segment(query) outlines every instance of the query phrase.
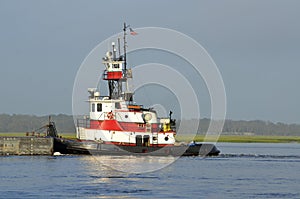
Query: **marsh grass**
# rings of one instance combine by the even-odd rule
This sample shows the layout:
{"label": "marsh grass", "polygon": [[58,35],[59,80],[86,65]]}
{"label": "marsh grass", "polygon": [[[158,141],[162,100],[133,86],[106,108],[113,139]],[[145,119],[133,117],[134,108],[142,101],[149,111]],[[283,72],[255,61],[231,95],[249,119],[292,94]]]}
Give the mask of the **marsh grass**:
{"label": "marsh grass", "polygon": [[[22,137],[26,136],[26,133],[24,132],[0,132],[0,136],[3,137]],[[63,136],[61,137],[71,139],[76,139],[76,134],[72,133],[65,133],[63,134],[59,134],[59,136]],[[45,136],[45,134],[43,133],[41,133],[40,136]],[[29,132],[29,136],[32,136],[31,132]],[[37,134],[34,135],[37,136]]]}
{"label": "marsh grass", "polygon": [[[234,135],[221,135],[217,140],[217,142],[222,142],[243,143],[290,143],[294,142],[296,143],[300,143],[300,136],[256,136]],[[189,142],[193,140],[197,142],[203,142],[204,140],[207,142],[215,142],[216,138],[209,138],[209,137],[205,139],[205,135],[196,135],[194,138],[194,135],[187,134],[185,135],[177,135],[175,139],[179,142]],[[0,136],[15,136],[17,137],[22,136],[26,136],[26,132],[0,132]],[[64,138],[72,139],[76,139],[76,137],[75,133],[66,133],[62,134],[58,134]],[[43,136],[43,134],[40,135]]]}
{"label": "marsh grass", "polygon": [[[288,143],[295,142],[300,143],[300,136],[252,136],[234,135],[221,135],[217,140],[217,142],[224,142],[243,143]],[[181,141],[187,142],[193,140],[197,142],[203,142],[204,140],[208,142],[213,141],[213,142],[217,139],[213,138],[209,138],[209,136],[206,140],[204,135],[196,135],[193,139],[192,137],[194,136],[188,135],[178,135],[177,137],[176,135],[176,140],[180,142]]]}

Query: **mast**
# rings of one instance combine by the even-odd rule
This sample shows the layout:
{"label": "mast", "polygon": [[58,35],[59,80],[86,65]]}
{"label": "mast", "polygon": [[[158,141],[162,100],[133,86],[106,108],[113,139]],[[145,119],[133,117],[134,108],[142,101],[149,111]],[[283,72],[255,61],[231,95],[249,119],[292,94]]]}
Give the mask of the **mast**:
{"label": "mast", "polygon": [[[118,47],[119,55],[117,58],[117,51],[116,46],[114,42],[112,42],[112,53],[111,51],[107,52],[105,57],[103,59],[103,63],[106,67],[103,78],[104,80],[108,81],[109,94],[109,98],[112,99],[123,99],[128,102],[131,103],[133,102],[133,92],[128,91],[128,78],[132,78],[131,69],[127,70],[126,51],[127,45],[126,38],[127,32],[126,34],[127,28],[130,26],[125,24],[124,22],[123,32],[124,30],[123,36],[124,44],[123,49],[124,47],[124,55],[121,55],[120,48],[120,38],[118,38]],[[127,90],[123,90],[123,86],[125,86]]]}
{"label": "mast", "polygon": [[127,68],[126,53],[126,31],[128,27],[128,25],[127,27],[125,22],[124,21],[123,33],[124,47],[124,68],[125,72]]}

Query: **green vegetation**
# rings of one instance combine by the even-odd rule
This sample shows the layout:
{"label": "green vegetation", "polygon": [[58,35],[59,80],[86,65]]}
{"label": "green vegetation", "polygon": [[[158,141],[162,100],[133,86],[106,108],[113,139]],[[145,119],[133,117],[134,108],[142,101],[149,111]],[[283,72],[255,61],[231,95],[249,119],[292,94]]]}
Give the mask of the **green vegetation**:
{"label": "green vegetation", "polygon": [[[0,132],[0,136],[9,137],[21,137],[26,136],[26,133],[24,132]],[[71,139],[76,139],[76,134],[74,133],[75,134],[67,133],[62,133],[64,134],[59,134],[59,136],[63,136],[61,137]],[[41,133],[40,136],[45,136],[45,134]],[[32,136],[31,132],[30,134],[29,132],[29,136]],[[33,135],[36,136],[37,136],[37,134]]]}
{"label": "green vegetation", "polygon": [[[243,143],[289,143],[293,142],[300,143],[300,136],[254,136],[234,135],[221,135],[217,141],[218,142],[222,142]],[[205,137],[204,135],[195,135],[197,136],[187,134],[185,135],[177,135],[175,139],[179,142],[189,142],[193,140],[197,142],[203,142]],[[0,136],[26,136],[26,133],[22,132],[8,132],[6,133],[2,132],[1,134],[0,132]],[[59,135],[63,137],[63,138],[74,139],[76,139],[76,135],[74,134],[65,133]],[[207,138],[206,140],[207,142],[211,141],[215,141],[215,139],[211,139]]]}
{"label": "green vegetation", "polygon": [[22,136],[20,137],[25,136],[26,136],[26,133],[22,132],[2,132],[1,131],[0,136],[4,136],[11,137],[9,136],[15,137],[13,136],[17,137]]}
{"label": "green vegetation", "polygon": [[[300,136],[253,136],[235,135],[221,135],[217,140],[217,142],[225,142],[244,143],[288,143],[295,142],[300,143]],[[196,135],[193,139],[193,135],[176,135],[176,140],[180,142],[181,141],[188,142],[192,140],[193,140],[197,142],[203,142],[205,137],[204,135]],[[211,141],[215,141],[214,137],[213,139],[207,138],[206,140],[207,142]]]}
{"label": "green vegetation", "polygon": [[[217,140],[220,142],[240,142],[244,143],[255,142],[268,142],[277,143],[296,142],[300,143],[300,124],[285,124],[279,122],[275,123],[268,121],[255,120],[251,121],[246,121],[242,120],[236,121],[230,120],[226,120],[223,129],[222,136]],[[39,132],[36,130],[48,123],[48,116],[19,115],[13,114],[14,115],[0,114],[0,136],[25,136],[27,132]],[[192,128],[195,124],[199,124],[198,134],[195,138],[195,141],[203,141],[205,135],[211,120],[205,118],[204,119],[198,120],[194,119],[188,120],[177,121],[177,123],[186,133],[176,136],[177,141],[190,141],[194,139],[191,132],[195,132]],[[51,120],[55,122],[58,134],[66,138],[75,138],[75,128],[73,116],[60,114],[58,115],[51,115]],[[41,137],[45,132],[40,132]]]}
{"label": "green vegetation", "polygon": [[73,134],[60,134],[60,136],[64,137],[62,138],[72,139],[76,139],[76,134],[75,133]]}

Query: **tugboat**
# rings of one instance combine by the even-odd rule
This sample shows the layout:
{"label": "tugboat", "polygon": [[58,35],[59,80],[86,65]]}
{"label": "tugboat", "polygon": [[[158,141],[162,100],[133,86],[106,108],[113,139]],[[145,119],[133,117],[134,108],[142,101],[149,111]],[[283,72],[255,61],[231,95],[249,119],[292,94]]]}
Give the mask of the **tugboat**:
{"label": "tugboat", "polygon": [[131,32],[133,30],[124,23],[123,47],[124,53],[121,55],[120,42],[118,38],[118,49],[113,41],[111,51],[108,51],[103,59],[103,63],[105,68],[102,79],[108,83],[109,92],[107,96],[102,96],[98,90],[94,88],[88,89],[89,95],[88,104],[89,102],[89,115],[77,120],[76,129],[77,142],[63,142],[67,144],[66,150],[70,153],[86,153],[100,155],[146,155],[173,156],[218,155],[220,151],[212,144],[204,143],[180,144],[175,141],[176,131],[176,120],[172,118],[172,112],[170,111],[169,117],[159,118],[156,111],[151,108],[146,108],[142,105],[134,103],[133,98],[133,92],[129,90],[128,80],[132,78],[132,70],[127,68],[126,55],[126,38],[128,27]]}

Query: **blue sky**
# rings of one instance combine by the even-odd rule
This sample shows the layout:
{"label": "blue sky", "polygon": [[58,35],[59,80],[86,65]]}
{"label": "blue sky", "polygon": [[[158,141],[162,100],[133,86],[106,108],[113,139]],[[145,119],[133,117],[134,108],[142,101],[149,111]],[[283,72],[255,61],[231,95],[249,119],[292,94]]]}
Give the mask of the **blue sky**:
{"label": "blue sky", "polygon": [[[168,0],[162,1],[156,0],[150,1],[130,0],[111,1],[57,0],[49,1],[29,0],[25,1],[9,0],[0,0],[0,88],[1,96],[0,113],[32,114],[41,115],[64,113],[72,114],[72,92],[74,80],[79,66],[90,51],[99,43],[114,34],[121,31],[123,21],[130,23],[132,27],[142,27],[153,26],[169,28],[182,32],[196,40],[206,49],[218,66],[224,81],[227,97],[227,118],[250,120],[258,119],[291,123],[300,123],[300,94],[299,90],[300,80],[299,76],[300,72],[300,2],[296,0],[258,0],[190,1]],[[203,93],[201,105],[203,112],[202,116],[209,116],[209,98]],[[141,57],[135,62],[133,53],[130,57],[133,64],[144,62]],[[152,60],[144,54],[146,63]],[[201,86],[199,92],[201,96]]]}

